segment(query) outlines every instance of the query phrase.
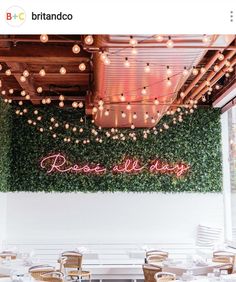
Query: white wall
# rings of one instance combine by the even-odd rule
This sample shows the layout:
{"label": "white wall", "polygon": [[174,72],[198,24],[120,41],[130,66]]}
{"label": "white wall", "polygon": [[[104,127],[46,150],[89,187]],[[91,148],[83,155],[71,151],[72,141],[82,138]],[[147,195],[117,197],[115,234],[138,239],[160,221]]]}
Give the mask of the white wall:
{"label": "white wall", "polygon": [[185,242],[193,239],[195,235],[196,227],[199,223],[208,223],[212,225],[216,225],[223,224],[223,198],[222,194],[201,194],[193,193],[173,194],[151,193],[97,193],[93,194],[89,193],[53,193],[49,194],[41,193],[22,193],[8,193],[7,198],[6,232],[8,241],[34,241],[63,240],[61,241],[76,240],[81,242],[98,243],[140,243],[175,242]]}
{"label": "white wall", "polygon": [[3,244],[6,239],[6,221],[7,217],[6,213],[7,209],[7,194],[3,193],[0,193],[0,248],[1,248]]}

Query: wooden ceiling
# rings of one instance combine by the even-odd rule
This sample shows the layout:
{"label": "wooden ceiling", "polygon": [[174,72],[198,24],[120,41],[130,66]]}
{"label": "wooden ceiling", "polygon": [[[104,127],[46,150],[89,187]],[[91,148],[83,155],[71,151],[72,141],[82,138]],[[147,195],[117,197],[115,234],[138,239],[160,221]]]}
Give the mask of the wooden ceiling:
{"label": "wooden ceiling", "polygon": [[[50,35],[47,43],[41,43],[39,35],[10,36],[0,36],[0,62],[2,67],[0,71],[1,89],[1,96],[5,99],[16,101],[26,100],[26,96],[21,95],[23,89],[30,97],[27,102],[36,105],[40,105],[43,98],[50,98],[52,102],[48,106],[58,106],[60,95],[64,95],[65,107],[71,107],[74,101],[85,101],[86,114],[91,115],[93,106],[97,107],[101,98],[103,102],[103,110],[94,113],[94,119],[96,124],[103,127],[129,127],[133,123],[138,127],[152,127],[169,111],[175,111],[179,105],[189,104],[191,99],[197,100],[200,105],[211,105],[217,95],[230,81],[232,76],[225,76],[236,63],[235,58],[236,50],[234,42],[236,35],[214,35],[208,36],[208,43],[202,41],[203,35],[171,35],[174,45],[172,49],[166,47],[169,36],[163,34],[163,40],[159,43],[154,35],[136,35],[132,36],[138,43],[135,47],[137,54],[133,52],[134,47],[130,45],[130,35],[99,35],[93,36],[94,42],[91,46],[86,44],[84,35]],[[109,55],[111,63],[107,66],[100,58],[102,51]],[[82,48],[78,54],[72,52],[73,44],[77,44]],[[29,76],[23,82],[21,78],[25,69],[29,72]],[[87,66],[83,72],[78,68],[82,62]],[[130,64],[128,68],[124,67],[124,61],[128,58]],[[146,73],[144,69],[148,62],[151,71]],[[62,75],[60,71],[61,66],[66,68],[66,74]],[[42,77],[39,73],[42,68],[46,71],[46,75]],[[192,71],[195,66],[198,70],[198,74],[193,76]],[[147,93],[143,96],[140,91],[146,86]],[[171,68],[172,74],[167,76],[167,66]],[[184,67],[189,70],[188,75],[183,75]],[[11,69],[11,76],[5,73],[7,69]],[[131,110],[127,111],[128,102],[132,106]],[[169,76],[171,80],[171,86],[166,82]],[[219,60],[219,54],[223,53],[223,60]],[[125,96],[125,102],[120,99],[121,94]],[[42,87],[42,93],[37,92],[38,87]],[[109,116],[105,115],[105,110],[109,110]],[[201,73],[201,68],[205,68],[205,72]],[[153,102],[158,99],[158,106]],[[227,66],[227,60],[232,64]],[[209,87],[212,88],[209,95]],[[206,101],[202,101],[203,95]],[[213,69],[217,65],[218,69]],[[132,117],[136,114],[137,118]]]}

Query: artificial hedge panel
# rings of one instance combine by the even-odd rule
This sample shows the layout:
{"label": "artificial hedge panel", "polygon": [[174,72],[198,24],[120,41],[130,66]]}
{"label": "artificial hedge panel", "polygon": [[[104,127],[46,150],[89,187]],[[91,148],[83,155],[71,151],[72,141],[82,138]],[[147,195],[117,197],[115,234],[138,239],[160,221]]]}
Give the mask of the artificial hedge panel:
{"label": "artificial hedge panel", "polygon": [[[135,142],[131,140],[119,141],[105,138],[102,144],[93,141],[89,144],[65,143],[62,138],[54,139],[49,132],[40,133],[35,127],[27,124],[27,118],[15,116],[12,129],[12,156],[10,182],[8,186],[1,184],[1,190],[20,191],[44,191],[49,192],[53,191],[66,192],[78,191],[89,192],[107,191],[158,192],[220,192],[222,187],[221,160],[221,141],[220,114],[218,110],[212,109],[199,109],[192,114],[185,117],[183,122],[172,126],[158,135],[150,134],[147,139],[140,138]],[[147,171],[137,174],[114,174],[110,172],[101,175],[66,173],[62,174],[58,173],[46,174],[45,170],[41,169],[39,163],[42,157],[57,152],[61,152],[73,163],[87,162],[92,163],[99,163],[111,168],[114,164],[119,163],[126,157],[135,158],[147,163],[150,159],[158,158],[164,161],[171,162],[183,161],[191,166],[190,171],[184,176],[178,178],[172,175],[158,174],[151,174]],[[48,107],[41,111],[43,118],[49,120],[52,115],[58,120],[74,116],[69,112],[65,113]],[[83,123],[84,131],[80,136],[86,135],[90,129],[90,122]],[[141,129],[136,133],[141,135]],[[123,130],[127,132],[132,130]]]}

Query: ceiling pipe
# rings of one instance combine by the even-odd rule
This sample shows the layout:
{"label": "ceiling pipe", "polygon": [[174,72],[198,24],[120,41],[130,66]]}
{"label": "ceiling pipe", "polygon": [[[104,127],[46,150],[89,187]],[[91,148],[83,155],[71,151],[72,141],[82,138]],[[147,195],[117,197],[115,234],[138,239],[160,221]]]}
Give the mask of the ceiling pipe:
{"label": "ceiling pipe", "polygon": [[[230,67],[232,67],[236,64],[236,58],[233,58],[235,59],[231,62],[231,66],[229,67],[226,67],[218,73],[217,74],[210,82],[211,87],[212,86],[214,85],[218,82],[221,77],[223,77]],[[203,95],[208,91],[208,87],[206,87],[194,98],[197,100],[201,99],[202,95]]]}
{"label": "ceiling pipe", "polygon": [[[203,81],[199,86],[188,98],[188,99],[192,99],[197,96],[202,89],[206,86],[207,86],[207,83],[211,81],[216,74],[225,66],[226,61],[232,58],[236,52],[234,51],[230,51],[221,62],[218,66],[219,66],[219,68],[218,72],[212,71],[210,73],[206,79],[206,80]],[[185,101],[186,103],[186,99],[185,97]]]}

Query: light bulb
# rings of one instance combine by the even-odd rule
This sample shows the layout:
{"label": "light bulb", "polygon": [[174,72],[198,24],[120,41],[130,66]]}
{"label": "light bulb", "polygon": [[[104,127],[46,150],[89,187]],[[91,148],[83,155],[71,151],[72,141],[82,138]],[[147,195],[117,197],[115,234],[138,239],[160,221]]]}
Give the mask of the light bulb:
{"label": "light bulb", "polygon": [[121,117],[124,118],[126,117],[126,113],[122,111],[121,113]]}
{"label": "light bulb", "polygon": [[106,65],[110,65],[111,61],[107,55],[106,58],[104,60],[104,64]]}
{"label": "light bulb", "polygon": [[65,124],[65,128],[68,129],[69,129],[69,124]]}
{"label": "light bulb", "polygon": [[184,98],[185,97],[185,93],[183,92],[181,92],[180,95],[181,98]]}
{"label": "light bulb", "polygon": [[60,74],[62,75],[66,74],[66,68],[62,66],[60,69]]}
{"label": "light bulb", "polygon": [[12,94],[14,93],[14,89],[9,89],[9,93]]}
{"label": "light bulb", "polygon": [[104,114],[105,116],[109,116],[109,109],[107,109]]}
{"label": "light bulb", "polygon": [[21,77],[20,75],[20,80],[21,82],[25,82],[26,81],[26,77],[22,75]]}
{"label": "light bulb", "polygon": [[221,62],[224,58],[224,57],[223,53],[220,53],[218,57],[218,58]]}
{"label": "light bulb", "polygon": [[98,109],[101,111],[103,111],[104,107],[103,105],[99,105]]}
{"label": "light bulb", "polygon": [[218,90],[220,89],[220,85],[216,84],[215,88]]}
{"label": "light bulb", "polygon": [[214,71],[217,72],[218,72],[220,68],[219,67],[217,64],[214,66]]}
{"label": "light bulb", "polygon": [[75,100],[72,104],[73,109],[74,108],[77,108],[78,106],[78,104]]}
{"label": "light bulb", "polygon": [[44,43],[48,42],[48,38],[49,39],[47,34],[43,34],[41,35],[40,36],[40,40],[43,44]]}
{"label": "light bulb", "polygon": [[154,36],[156,37],[155,38],[157,42],[162,42],[164,38],[162,35],[158,34]]}
{"label": "light bulb", "polygon": [[84,40],[85,44],[90,45],[92,45],[94,41],[93,36],[91,35],[87,35]]}
{"label": "light bulb", "polygon": [[184,67],[183,74],[185,76],[186,76],[190,73],[189,72],[186,67]]}
{"label": "light bulb", "polygon": [[55,138],[56,138],[57,135],[55,133],[52,135],[54,139]]}
{"label": "light bulb", "polygon": [[192,74],[196,76],[198,74],[198,70],[194,65],[192,72]]}
{"label": "light bulb", "polygon": [[23,101],[19,101],[18,103],[21,107],[23,105]]}
{"label": "light bulb", "polygon": [[64,99],[65,99],[63,95],[60,95],[59,98],[60,101],[64,101]]}
{"label": "light bulb", "polygon": [[149,117],[149,115],[147,111],[145,114],[145,119],[148,119]]}
{"label": "light bulb", "polygon": [[26,77],[30,76],[29,75],[29,71],[28,70],[24,70],[23,72],[23,76]]}
{"label": "light bulb", "polygon": [[42,87],[38,87],[37,89],[37,93],[42,93],[43,91]]}
{"label": "light bulb", "polygon": [[231,75],[228,73],[226,73],[225,76],[228,77]]}
{"label": "light bulb", "polygon": [[59,107],[64,107],[64,102],[62,101],[60,102],[59,103]]}
{"label": "light bulb", "polygon": [[84,107],[82,100],[81,102],[79,102],[78,106],[80,107],[78,108],[83,108],[83,105]]}
{"label": "light bulb", "polygon": [[123,103],[126,99],[123,93],[120,95],[120,99]]}
{"label": "light bulb", "polygon": [[105,105],[104,104],[103,100],[100,98],[99,102],[98,100],[98,105],[101,106]]}
{"label": "light bulb", "polygon": [[45,69],[43,68],[39,71],[39,75],[43,77],[44,76],[46,75]]}
{"label": "light bulb", "polygon": [[132,37],[134,36],[130,36],[130,40],[129,41],[130,45],[135,46],[137,45],[137,40]]}
{"label": "light bulb", "polygon": [[154,118],[152,116],[151,121],[151,123],[155,124],[154,123],[156,122]]}
{"label": "light bulb", "polygon": [[25,96],[26,95],[26,91],[24,90],[21,91],[21,96]]}
{"label": "light bulb", "polygon": [[30,100],[30,95],[28,93],[25,97],[26,100]]}
{"label": "light bulb", "polygon": [[9,69],[8,68],[5,72],[6,75],[9,76],[11,75],[11,70]]}
{"label": "light bulb", "polygon": [[131,105],[128,101],[128,103],[126,107],[127,110],[131,110]]}
{"label": "light bulb", "polygon": [[143,87],[142,91],[141,89],[141,93],[142,95],[146,95],[147,94],[147,90],[146,87]]}
{"label": "light bulb", "polygon": [[126,57],[124,62],[124,66],[128,68],[129,66],[130,68],[130,63],[127,57]]}
{"label": "light bulb", "polygon": [[92,112],[95,113],[98,111],[97,107],[94,106],[92,109]]}
{"label": "light bulb", "polygon": [[154,104],[157,105],[159,104],[159,101],[156,97],[154,100]]}
{"label": "light bulb", "polygon": [[40,128],[40,132],[43,132],[45,130],[42,128]]}
{"label": "light bulb", "polygon": [[144,69],[145,72],[148,73],[150,72],[150,67],[149,63],[147,63]]}
{"label": "light bulb", "polygon": [[72,52],[76,54],[78,54],[80,51],[81,50],[79,45],[78,44],[74,44],[72,48]]}
{"label": "light bulb", "polygon": [[79,70],[81,71],[85,71],[86,70],[86,66],[85,63],[80,63],[79,66]]}
{"label": "light bulb", "polygon": [[174,44],[174,43],[169,35],[169,38],[166,44],[167,48],[173,48]]}
{"label": "light bulb", "polygon": [[210,39],[206,34],[204,34],[202,40],[203,43],[209,43]]}
{"label": "light bulb", "polygon": [[231,64],[229,60],[226,60],[225,65],[228,67],[230,67]]}
{"label": "light bulb", "polygon": [[46,101],[47,104],[50,104],[51,102],[51,98],[47,98]]}
{"label": "light bulb", "polygon": [[228,72],[233,72],[234,70],[232,66],[230,68],[229,66]]}
{"label": "light bulb", "polygon": [[168,65],[167,67],[167,71],[166,69],[167,76],[171,76],[172,75],[172,71]]}
{"label": "light bulb", "polygon": [[204,95],[202,98],[203,103],[204,102],[206,102],[206,99]]}
{"label": "light bulb", "polygon": [[170,86],[172,85],[172,83],[169,77],[167,79],[167,85]]}
{"label": "light bulb", "polygon": [[132,48],[131,52],[133,55],[137,55],[138,51],[137,52],[137,48],[133,47]]}
{"label": "light bulb", "polygon": [[0,72],[2,69],[2,64],[0,64]]}
{"label": "light bulb", "polygon": [[137,115],[135,111],[133,114],[133,119],[137,119]]}
{"label": "light bulb", "polygon": [[104,61],[107,57],[107,55],[103,50],[100,54],[100,58],[104,63]]}
{"label": "light bulb", "polygon": [[135,127],[133,123],[131,125],[131,129],[135,129]]}
{"label": "light bulb", "polygon": [[205,67],[201,67],[200,71],[203,75],[206,71]]}

